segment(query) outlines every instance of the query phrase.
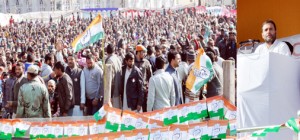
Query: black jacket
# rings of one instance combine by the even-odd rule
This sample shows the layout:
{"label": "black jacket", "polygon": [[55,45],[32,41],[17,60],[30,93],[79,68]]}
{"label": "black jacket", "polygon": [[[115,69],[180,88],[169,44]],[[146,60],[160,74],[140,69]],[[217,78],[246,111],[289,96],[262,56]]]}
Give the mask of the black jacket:
{"label": "black jacket", "polygon": [[[126,89],[127,104],[129,108],[133,109],[131,110],[136,110],[138,105],[142,106],[144,98],[143,85],[143,81],[142,76],[143,78],[141,71],[135,66],[133,66],[132,70],[127,80]],[[122,102],[123,102],[124,86],[125,75],[127,66],[126,65],[122,67],[121,84],[120,94],[122,98]]]}
{"label": "black jacket", "polygon": [[82,69],[78,68],[75,68],[71,70],[71,68],[67,67],[66,68],[65,73],[68,74],[68,75],[72,80],[74,92],[75,104],[76,105],[80,105],[81,101],[81,84],[80,86],[81,77]]}

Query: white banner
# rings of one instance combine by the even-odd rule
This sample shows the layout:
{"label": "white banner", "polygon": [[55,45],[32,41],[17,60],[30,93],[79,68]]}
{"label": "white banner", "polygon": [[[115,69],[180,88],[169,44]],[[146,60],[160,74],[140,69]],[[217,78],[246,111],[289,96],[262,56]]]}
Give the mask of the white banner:
{"label": "white banner", "polygon": [[[297,117],[297,112],[300,108],[300,61],[291,57],[281,55],[273,53],[267,53],[265,54],[242,54],[238,55],[237,62],[237,109],[238,115],[237,120],[238,128],[243,128],[265,126],[283,124],[292,117]],[[270,133],[263,139],[270,140],[293,140],[293,131],[284,129],[277,133]]]}
{"label": "white banner", "polygon": [[206,8],[207,12],[212,14],[213,15],[221,15],[223,10],[222,11],[223,8],[219,6],[214,6],[212,7],[208,7]]}

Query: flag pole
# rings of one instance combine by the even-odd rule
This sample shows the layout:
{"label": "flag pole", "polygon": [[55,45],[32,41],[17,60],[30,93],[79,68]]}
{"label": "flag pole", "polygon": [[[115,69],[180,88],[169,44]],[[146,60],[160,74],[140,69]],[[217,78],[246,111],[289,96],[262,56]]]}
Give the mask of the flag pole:
{"label": "flag pole", "polygon": [[[104,91],[103,104],[103,105],[108,104],[111,108],[112,106],[110,99],[105,98],[109,96],[105,95],[105,88],[107,84],[106,77],[107,73],[105,61],[105,49],[104,51],[105,47],[105,36],[102,40],[101,49],[102,47],[102,58],[103,74],[103,86],[105,87],[102,87]],[[109,88],[111,87],[106,87]]]}

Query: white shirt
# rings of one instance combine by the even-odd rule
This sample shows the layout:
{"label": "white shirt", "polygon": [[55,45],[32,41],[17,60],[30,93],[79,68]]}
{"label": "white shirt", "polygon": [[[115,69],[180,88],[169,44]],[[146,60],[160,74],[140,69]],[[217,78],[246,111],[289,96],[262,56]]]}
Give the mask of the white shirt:
{"label": "white shirt", "polygon": [[180,80],[181,81],[185,80],[188,74],[188,64],[185,62],[181,62],[180,61],[179,66],[177,69]]}
{"label": "white shirt", "polygon": [[130,110],[132,109],[128,108],[127,100],[126,91],[127,80],[128,80],[130,73],[131,75],[132,69],[133,68],[128,69],[128,66],[126,69],[124,81],[124,90],[123,105],[123,110]]}
{"label": "white shirt", "polygon": [[265,43],[264,43],[260,45],[256,48],[255,53],[263,53],[272,52],[288,56],[291,56],[291,53],[289,48],[286,44],[286,43],[276,40],[275,41],[269,48],[267,48],[267,44]]}
{"label": "white shirt", "polygon": [[163,69],[159,69],[153,74],[155,75],[151,77],[149,81],[148,97],[147,104],[147,111],[157,110],[160,109],[173,106],[175,105],[175,93],[173,80],[172,76]]}

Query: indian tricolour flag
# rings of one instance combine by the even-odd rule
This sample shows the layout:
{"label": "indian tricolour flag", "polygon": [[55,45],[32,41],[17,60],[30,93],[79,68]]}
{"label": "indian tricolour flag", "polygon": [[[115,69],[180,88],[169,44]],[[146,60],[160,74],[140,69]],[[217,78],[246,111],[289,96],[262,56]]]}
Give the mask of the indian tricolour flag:
{"label": "indian tricolour flag", "polygon": [[76,52],[97,41],[104,38],[104,30],[102,24],[102,18],[100,14],[91,22],[91,23],[83,33],[76,37],[76,38],[72,43],[72,47],[74,50]]}
{"label": "indian tricolour flag", "polygon": [[203,48],[199,48],[201,49],[198,49],[198,53],[194,64],[191,70],[187,79],[186,86],[190,91],[196,94],[200,89],[203,85],[204,85],[210,80],[213,75],[213,70],[212,63],[210,59],[205,53]]}
{"label": "indian tricolour flag", "polygon": [[178,109],[174,107],[172,108],[164,109],[163,120],[163,122],[165,126],[173,124],[178,122],[178,116],[177,112],[178,114]]}
{"label": "indian tricolour flag", "polygon": [[226,134],[228,126],[228,121],[226,120],[209,120],[208,123],[208,130],[210,134],[210,136],[209,134],[210,139],[215,138],[220,138],[218,139],[225,138],[226,138]]}
{"label": "indian tricolour flag", "polygon": [[191,140],[209,140],[209,136],[211,135],[211,131],[210,133],[208,130],[207,122],[199,122],[201,123],[197,123],[189,124],[188,127],[188,139]]}
{"label": "indian tricolour flag", "polygon": [[223,118],[224,116],[224,100],[222,100],[222,96],[216,96],[208,98],[207,97],[206,103],[207,101],[207,106],[208,112],[210,119],[216,119],[218,120]]}
{"label": "indian tricolour flag", "polygon": [[26,136],[26,134],[30,127],[30,122],[26,122],[18,120],[13,120],[12,125],[13,123],[14,137],[18,138]]}
{"label": "indian tricolour flag", "polygon": [[93,115],[95,120],[98,121],[103,119],[107,113],[107,108],[108,108],[110,107],[106,104],[104,105]]}
{"label": "indian tricolour flag", "polygon": [[115,108],[109,107],[107,110],[107,118],[105,126],[107,132],[117,132],[119,129],[121,122],[121,114],[122,110]]}
{"label": "indian tricolour flag", "polygon": [[127,130],[142,129],[146,129],[147,127],[149,118],[134,112],[130,111],[124,110],[122,116],[121,127],[121,131]]}

